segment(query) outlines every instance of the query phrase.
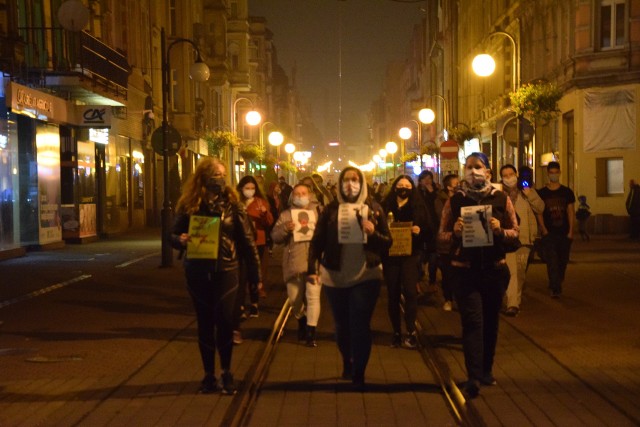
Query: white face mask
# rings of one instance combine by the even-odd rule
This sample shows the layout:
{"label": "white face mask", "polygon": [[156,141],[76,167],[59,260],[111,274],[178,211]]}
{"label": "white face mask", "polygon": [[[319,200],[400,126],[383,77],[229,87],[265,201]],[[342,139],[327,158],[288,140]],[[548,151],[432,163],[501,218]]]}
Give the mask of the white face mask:
{"label": "white face mask", "polygon": [[518,178],[515,175],[508,178],[504,178],[503,180],[503,184],[506,186],[511,188],[516,186]]}
{"label": "white face mask", "polygon": [[254,197],[255,193],[255,189],[243,189],[243,193],[244,197],[248,199],[252,199]]}
{"label": "white face mask", "polygon": [[465,169],[465,180],[471,187],[476,189],[480,189],[485,186],[486,180],[486,175],[484,170],[480,169]]}
{"label": "white face mask", "polygon": [[306,207],[309,203],[309,199],[308,195],[303,197],[293,197],[292,202],[293,205],[300,208]]}
{"label": "white face mask", "polygon": [[345,196],[350,197],[357,197],[357,196],[360,192],[360,190],[361,186],[359,182],[355,181],[346,181],[342,182],[342,191]]}

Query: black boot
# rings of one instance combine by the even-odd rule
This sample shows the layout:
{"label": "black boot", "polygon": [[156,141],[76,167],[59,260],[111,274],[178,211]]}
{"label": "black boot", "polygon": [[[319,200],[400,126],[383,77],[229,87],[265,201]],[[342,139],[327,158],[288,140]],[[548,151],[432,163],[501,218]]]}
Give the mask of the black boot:
{"label": "black boot", "polygon": [[307,320],[306,316],[304,316],[298,319],[298,341],[304,341],[306,340],[307,330]]}
{"label": "black boot", "polygon": [[307,331],[306,338],[306,346],[309,347],[317,347],[317,344],[315,338],[316,331],[316,327],[312,326],[307,326],[306,331]]}

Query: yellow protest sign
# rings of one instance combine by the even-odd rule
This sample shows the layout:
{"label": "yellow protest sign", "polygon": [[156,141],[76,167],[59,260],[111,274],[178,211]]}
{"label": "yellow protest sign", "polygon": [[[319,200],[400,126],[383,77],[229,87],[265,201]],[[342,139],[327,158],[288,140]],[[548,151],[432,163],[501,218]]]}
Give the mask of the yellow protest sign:
{"label": "yellow protest sign", "polygon": [[413,222],[394,222],[390,224],[390,232],[392,239],[392,245],[389,250],[389,256],[408,256],[412,254],[412,230]]}
{"label": "yellow protest sign", "polygon": [[220,224],[220,217],[210,217],[206,216],[192,215],[190,219],[188,235],[189,234],[190,238],[187,244],[187,257],[191,259],[217,259],[218,255]]}

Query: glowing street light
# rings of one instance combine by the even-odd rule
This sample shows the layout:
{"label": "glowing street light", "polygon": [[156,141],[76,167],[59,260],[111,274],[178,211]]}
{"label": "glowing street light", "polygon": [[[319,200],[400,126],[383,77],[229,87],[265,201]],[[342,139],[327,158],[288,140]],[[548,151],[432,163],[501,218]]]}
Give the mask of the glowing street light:
{"label": "glowing street light", "polygon": [[387,153],[391,154],[392,158],[393,170],[393,176],[395,179],[396,175],[396,169],[395,160],[394,156],[398,149],[397,145],[394,141],[390,141],[385,144],[385,148]]}
{"label": "glowing street light", "polygon": [[418,115],[419,121],[425,124],[431,124],[435,119],[435,112],[430,108],[424,108],[419,111]]}
{"label": "glowing street light", "polygon": [[479,54],[473,59],[472,64],[472,68],[475,74],[482,77],[486,77],[491,75],[495,71],[496,65],[495,61],[491,55],[487,54]]}

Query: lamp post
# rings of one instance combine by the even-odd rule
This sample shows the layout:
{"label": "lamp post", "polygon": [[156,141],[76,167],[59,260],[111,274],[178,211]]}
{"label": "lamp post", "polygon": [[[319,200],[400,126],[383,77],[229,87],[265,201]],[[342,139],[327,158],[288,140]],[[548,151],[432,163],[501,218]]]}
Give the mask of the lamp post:
{"label": "lamp post", "polygon": [[377,177],[379,172],[379,166],[382,160],[381,156],[379,154],[375,154],[372,158],[375,163],[376,167],[376,172],[375,176]]}
{"label": "lamp post", "polygon": [[[237,121],[237,107],[238,103],[242,101],[246,101],[250,103],[252,110],[248,112],[245,116],[245,122],[251,126],[259,124],[262,118],[259,112],[255,111],[253,102],[251,99],[244,97],[239,97],[235,99],[232,105],[232,118],[231,122],[232,126],[232,134],[237,137],[238,136],[237,131],[238,122]],[[231,176],[232,184],[235,184],[236,177],[234,160],[233,159],[233,153],[230,146],[230,153],[229,160],[230,164]]]}
{"label": "lamp post", "polygon": [[177,43],[188,43],[192,46],[196,53],[196,60],[190,69],[190,77],[196,81],[204,81],[208,80],[210,74],[209,67],[202,61],[198,47],[192,40],[183,38],[178,38],[172,41],[167,48],[166,43],[166,35],[163,27],[161,30],[161,63],[162,85],[162,150],[164,159],[163,164],[163,205],[161,213],[162,238],[161,245],[161,267],[170,267],[173,263],[173,255],[170,240],[172,213],[172,209],[170,197],[170,183],[169,174],[170,151],[168,134],[171,130],[169,125],[168,116],[168,97],[170,82],[170,51]]}
{"label": "lamp post", "polygon": [[394,141],[390,141],[385,144],[385,149],[387,153],[391,154],[393,167],[393,178],[395,179],[396,175],[395,156],[393,155],[397,152],[398,148],[397,144]]}
{"label": "lamp post", "polygon": [[386,157],[388,154],[386,150],[384,149],[380,149],[379,152],[379,154],[382,159],[384,164],[385,174],[385,184],[388,180],[388,177],[386,161]]}
{"label": "lamp post", "polygon": [[[401,153],[400,155],[403,166],[403,174],[406,174],[406,163],[405,159],[406,151],[406,141],[412,137],[412,131],[407,127],[402,127],[399,131],[399,136],[401,139]],[[419,127],[418,123],[414,120],[409,120],[416,123]]]}
{"label": "lamp post", "polygon": [[[285,151],[288,155],[288,161],[291,165],[292,161],[292,155],[296,150],[296,145],[292,143],[286,143],[284,147]],[[287,181],[289,180],[290,176],[290,172],[287,172]]]}
{"label": "lamp post", "polygon": [[[517,91],[520,86],[520,78],[521,74],[520,65],[520,55],[518,43],[512,35],[503,31],[496,31],[489,34],[488,38],[495,36],[501,36],[505,37],[512,43],[512,91]],[[482,77],[490,76],[495,70],[495,61],[491,55],[485,54],[479,54],[473,59],[472,66],[474,73]],[[522,155],[521,138],[521,117],[516,115],[516,146],[518,150],[518,162],[517,167],[521,167],[524,162],[526,165],[526,159],[523,163]],[[535,151],[535,143],[534,145],[534,153]],[[535,155],[532,157],[535,159]]]}
{"label": "lamp post", "polygon": [[268,138],[269,144],[276,147],[276,169],[277,175],[279,175],[280,147],[284,141],[284,137],[282,133],[277,131],[269,133]]}

